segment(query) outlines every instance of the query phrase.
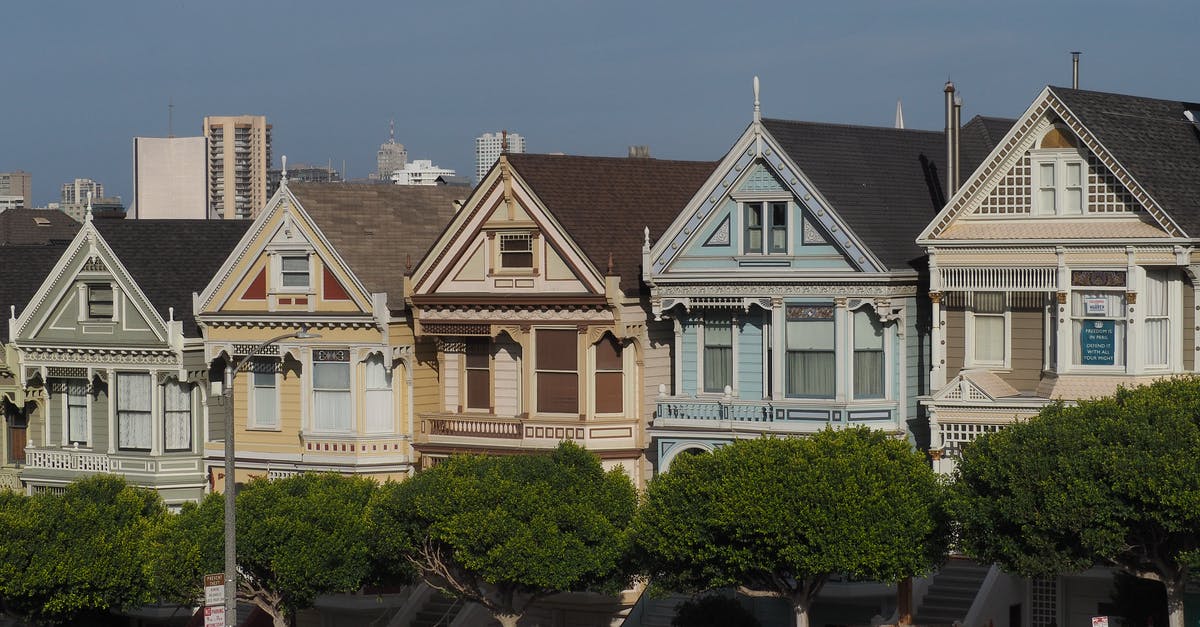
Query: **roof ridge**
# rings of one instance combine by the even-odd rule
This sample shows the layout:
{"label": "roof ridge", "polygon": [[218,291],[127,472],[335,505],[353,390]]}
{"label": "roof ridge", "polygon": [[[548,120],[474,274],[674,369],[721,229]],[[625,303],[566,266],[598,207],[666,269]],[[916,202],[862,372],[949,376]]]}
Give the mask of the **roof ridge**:
{"label": "roof ridge", "polygon": [[1049,89],[1056,92],[1060,91],[1075,92],[1083,94],[1110,96],[1156,102],[1200,107],[1200,103],[1193,102],[1188,100],[1152,97],[1116,92],[1110,92],[1095,90],[1080,89],[1062,86],[1046,85]]}
{"label": "roof ridge", "polygon": [[695,164],[704,164],[717,163],[713,160],[679,159],[665,159],[654,157],[639,157],[596,155],[557,154],[549,153],[511,153],[506,156],[510,159],[516,158],[518,160],[530,157],[549,157],[557,159],[579,159],[612,161],[626,163],[644,163],[648,162],[662,164],[678,163]]}
{"label": "roof ridge", "polygon": [[945,132],[941,130],[934,130],[910,128],[903,128],[899,129],[888,126],[878,126],[863,124],[812,121],[804,120],[792,120],[780,118],[763,118],[762,122],[777,122],[786,124],[819,126],[860,129],[879,131],[891,131],[903,133],[922,133],[936,135],[940,135]]}

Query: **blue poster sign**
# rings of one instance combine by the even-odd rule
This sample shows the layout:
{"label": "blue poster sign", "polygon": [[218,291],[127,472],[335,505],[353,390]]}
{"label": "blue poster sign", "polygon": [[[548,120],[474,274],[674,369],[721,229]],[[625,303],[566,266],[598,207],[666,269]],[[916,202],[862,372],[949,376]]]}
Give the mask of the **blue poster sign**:
{"label": "blue poster sign", "polygon": [[1115,365],[1116,346],[1115,320],[1086,320],[1082,322],[1079,340],[1082,365]]}

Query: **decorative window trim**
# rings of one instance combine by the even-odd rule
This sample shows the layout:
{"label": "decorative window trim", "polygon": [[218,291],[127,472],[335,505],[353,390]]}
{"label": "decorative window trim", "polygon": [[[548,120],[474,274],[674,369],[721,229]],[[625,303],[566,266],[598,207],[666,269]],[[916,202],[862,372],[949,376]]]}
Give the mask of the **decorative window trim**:
{"label": "decorative window trim", "polygon": [[[801,303],[785,304],[784,313],[783,345],[780,351],[780,366],[783,377],[783,397],[791,399],[808,399],[828,401],[838,399],[839,393],[843,390],[846,347],[845,338],[851,335],[842,331],[846,316],[840,316],[843,322],[839,322],[838,307],[835,303]],[[834,380],[830,394],[814,394],[792,393],[789,389],[789,380],[791,373],[788,366],[789,356],[793,353],[821,353],[832,352],[834,361],[832,369]],[[807,322],[832,324],[831,334],[833,342],[832,351],[795,349],[790,348],[789,331],[792,323],[805,323]]]}
{"label": "decorative window trim", "polygon": [[[497,273],[530,273],[537,267],[537,247],[534,241],[536,238],[534,233],[530,231],[501,231],[496,234],[496,258],[495,269]],[[524,254],[528,256],[528,264],[519,261],[509,265],[508,259],[521,259]]]}
{"label": "decorative window trim", "polygon": [[[354,433],[356,429],[356,415],[355,372],[350,359],[350,350],[342,348],[331,348],[329,349],[312,349],[308,379],[310,383],[309,390],[311,397],[311,414],[310,423],[315,433]],[[343,428],[330,428],[318,425],[318,408],[316,399],[318,392],[343,392],[348,394],[348,402],[346,408],[349,420],[347,425]],[[348,380],[347,388],[318,388],[316,384],[317,365],[322,363],[334,363],[345,364]]]}
{"label": "decorative window trim", "polygon": [[[975,292],[967,293],[968,300],[966,304],[964,326],[964,369],[975,368],[994,370],[1011,370],[1012,336],[1012,315],[1011,296],[1009,292],[985,292],[1003,294],[1003,311],[999,313],[976,313],[974,305]],[[1003,317],[1003,360],[990,361],[978,359],[975,354],[976,326],[975,316],[986,317]]]}
{"label": "decorative window trim", "polygon": [[[272,272],[275,293],[302,294],[313,294],[315,290],[313,252],[305,250],[281,250],[276,252],[271,256]],[[303,286],[298,285],[288,286],[284,284],[285,274],[299,274],[298,270],[284,271],[285,259],[294,259],[304,257],[307,265],[306,273],[307,281]]]}

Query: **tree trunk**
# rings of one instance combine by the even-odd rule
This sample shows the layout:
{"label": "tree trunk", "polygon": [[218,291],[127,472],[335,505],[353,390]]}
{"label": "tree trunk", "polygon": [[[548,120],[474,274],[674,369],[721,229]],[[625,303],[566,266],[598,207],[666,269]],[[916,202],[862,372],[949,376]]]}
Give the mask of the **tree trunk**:
{"label": "tree trunk", "polygon": [[808,608],[807,604],[796,604],[794,607],[794,612],[795,616],[794,621],[794,627],[809,627],[809,621]]}
{"label": "tree trunk", "polygon": [[519,621],[522,616],[521,614],[493,614],[493,617],[500,623],[502,627],[517,627]]}
{"label": "tree trunk", "polygon": [[1184,604],[1184,592],[1185,588],[1184,579],[1182,578],[1177,581],[1163,581],[1166,588],[1167,598],[1168,621],[1169,627],[1185,627]]}

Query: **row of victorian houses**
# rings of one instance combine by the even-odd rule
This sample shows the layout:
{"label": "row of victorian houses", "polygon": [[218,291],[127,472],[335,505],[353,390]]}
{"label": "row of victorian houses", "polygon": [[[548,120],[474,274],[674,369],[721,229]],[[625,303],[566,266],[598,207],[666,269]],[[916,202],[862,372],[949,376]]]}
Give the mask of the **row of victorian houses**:
{"label": "row of victorian houses", "polygon": [[[719,162],[520,154],[504,155],[475,188],[285,183],[252,222],[87,220],[84,224],[21,227],[0,248],[1,408],[0,481],[33,492],[55,490],[83,474],[112,471],[158,491],[173,506],[224,489],[225,415],[234,415],[237,480],[317,470],[399,479],[456,451],[515,453],[577,441],[641,485],[678,455],[710,450],[736,438],[810,433],[830,426],[865,425],[909,439],[947,473],[963,442],[1034,413],[1048,402],[1110,394],[1118,386],[1196,370],[1200,208],[1200,143],[1192,104],[1047,86],[1018,119],[977,117],[962,125],[948,85],[946,132],[762,119],[756,87],[753,119]],[[280,335],[233,380],[232,408],[226,404],[221,375],[227,366]],[[1024,610],[1028,625],[1070,618],[1043,595]]]}

